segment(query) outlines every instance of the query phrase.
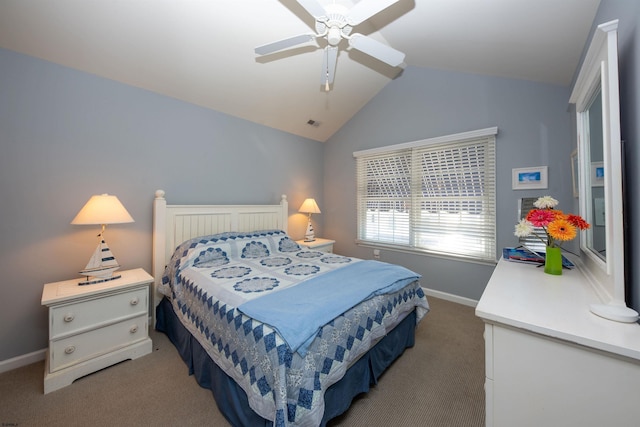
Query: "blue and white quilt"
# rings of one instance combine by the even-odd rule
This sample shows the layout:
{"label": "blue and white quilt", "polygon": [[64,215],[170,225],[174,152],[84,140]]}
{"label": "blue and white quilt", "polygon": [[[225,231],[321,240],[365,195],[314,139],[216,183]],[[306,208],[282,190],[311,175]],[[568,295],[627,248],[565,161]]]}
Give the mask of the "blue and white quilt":
{"label": "blue and white quilt", "polygon": [[[285,232],[276,229],[250,233],[225,233],[188,240],[178,247],[166,269],[160,291],[171,299],[174,309],[184,325],[196,338],[214,361],[243,388],[254,411],[277,426],[297,425],[304,426],[318,426],[324,414],[324,391],[341,379],[348,368],[410,312],[416,310],[418,322],[430,309],[418,281],[418,275],[401,267],[300,248]],[[387,281],[373,286],[383,276]]]}

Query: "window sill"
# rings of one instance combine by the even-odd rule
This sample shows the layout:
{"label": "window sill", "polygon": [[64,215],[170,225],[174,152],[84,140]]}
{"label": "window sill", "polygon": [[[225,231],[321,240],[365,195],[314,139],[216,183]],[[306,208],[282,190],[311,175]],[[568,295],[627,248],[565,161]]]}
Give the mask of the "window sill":
{"label": "window sill", "polygon": [[427,250],[407,247],[405,246],[394,245],[360,240],[356,239],[355,242],[357,246],[362,247],[376,249],[380,249],[409,254],[450,260],[455,261],[471,263],[483,265],[494,266],[497,264],[497,260],[493,261],[461,256],[451,255],[443,253],[433,252]]}

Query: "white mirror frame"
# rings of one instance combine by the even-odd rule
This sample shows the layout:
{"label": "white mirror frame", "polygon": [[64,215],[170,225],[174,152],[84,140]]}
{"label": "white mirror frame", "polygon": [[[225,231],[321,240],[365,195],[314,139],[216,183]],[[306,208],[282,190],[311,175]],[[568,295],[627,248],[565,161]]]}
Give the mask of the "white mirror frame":
{"label": "white mirror frame", "polygon": [[581,253],[586,273],[592,280],[598,293],[604,304],[592,304],[590,308],[594,314],[612,320],[623,322],[636,322],[639,314],[625,305],[625,278],[623,212],[621,135],[620,126],[617,40],[618,19],[598,26],[594,34],[570,98],[570,103],[575,104],[578,144],[580,196],[580,214],[586,218],[591,205],[591,185],[590,180],[591,166],[589,150],[590,139],[586,133],[588,116],[586,112],[599,88],[602,92],[602,113],[605,204],[606,250],[606,261],[599,257],[587,246],[588,240],[584,230],[581,236]]}

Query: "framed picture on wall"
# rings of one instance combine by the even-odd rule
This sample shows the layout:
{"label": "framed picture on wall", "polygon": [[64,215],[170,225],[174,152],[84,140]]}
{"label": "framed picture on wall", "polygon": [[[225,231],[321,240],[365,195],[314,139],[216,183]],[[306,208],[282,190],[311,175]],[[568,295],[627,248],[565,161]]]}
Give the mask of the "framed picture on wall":
{"label": "framed picture on wall", "polygon": [[546,166],[538,166],[540,167],[516,168],[512,169],[512,189],[515,190],[542,189],[548,189],[548,173],[547,175],[548,167]]}

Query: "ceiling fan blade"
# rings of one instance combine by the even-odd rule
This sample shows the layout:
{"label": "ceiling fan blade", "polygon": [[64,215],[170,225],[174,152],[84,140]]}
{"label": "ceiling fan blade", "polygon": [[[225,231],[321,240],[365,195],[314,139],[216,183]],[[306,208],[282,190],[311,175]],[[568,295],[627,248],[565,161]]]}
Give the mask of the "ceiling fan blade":
{"label": "ceiling fan blade", "polygon": [[309,42],[315,39],[316,35],[314,34],[304,34],[263,45],[255,48],[255,53],[259,55],[264,55],[268,54],[285,49],[301,44]]}
{"label": "ceiling fan blade", "polygon": [[321,84],[326,87],[333,83],[334,79],[337,60],[338,48],[335,46],[330,46],[330,45],[325,48],[323,56],[323,60],[321,80]]}
{"label": "ceiling fan blade", "polygon": [[369,37],[359,34],[354,34],[350,37],[349,42],[350,46],[394,67],[403,63],[405,57],[404,53],[392,48]]}
{"label": "ceiling fan blade", "polygon": [[370,18],[398,1],[399,0],[362,0],[353,6],[348,13],[347,20],[350,26],[354,26]]}
{"label": "ceiling fan blade", "polygon": [[316,0],[297,0],[300,5],[312,16],[317,20],[321,20],[322,17],[326,17],[326,13],[324,7]]}

